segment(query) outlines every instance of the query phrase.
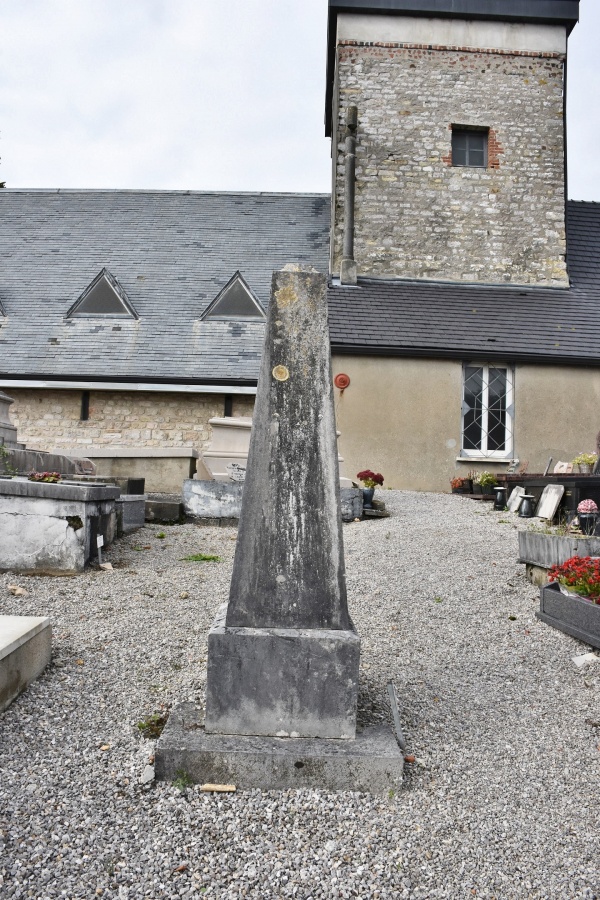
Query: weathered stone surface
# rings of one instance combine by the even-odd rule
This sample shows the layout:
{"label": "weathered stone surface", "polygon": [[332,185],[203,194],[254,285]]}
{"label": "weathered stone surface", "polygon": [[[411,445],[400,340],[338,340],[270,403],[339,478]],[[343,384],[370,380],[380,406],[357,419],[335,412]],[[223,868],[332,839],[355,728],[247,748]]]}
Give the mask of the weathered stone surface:
{"label": "weathered stone surface", "polygon": [[520,562],[548,569],[555,565],[560,565],[573,556],[600,556],[600,538],[546,534],[532,531],[522,530],[518,534]]}
{"label": "weathered stone surface", "polygon": [[347,606],[339,494],[339,478],[326,305],[326,278],[315,273],[285,271],[274,273],[271,302],[257,396],[227,618],[227,626],[351,629]]}
{"label": "weathered stone surface", "polygon": [[191,479],[186,479],[183,483],[183,502],[186,515],[194,516],[207,519],[220,519],[224,518],[239,519],[242,503],[243,484]]}
{"label": "weathered stone surface", "polygon": [[[169,392],[111,391],[93,392],[91,398],[92,417],[87,422],[81,422],[81,393],[76,390],[49,389],[42,391],[31,389],[10,389],[15,402],[10,413],[18,429],[20,440],[46,450],[80,447],[82,453],[88,454],[92,448],[106,447],[205,447],[211,438],[210,417],[223,415],[223,396],[218,394],[177,394]],[[252,415],[253,396],[234,395],[233,414],[239,416]]]}
{"label": "weathered stone surface", "polygon": [[184,509],[183,504],[177,501],[159,500],[147,500],[145,504],[145,520],[150,522],[161,523],[170,523],[182,521],[184,514]]}
{"label": "weathered stone surface", "polygon": [[[565,256],[563,73],[564,59],[560,53],[495,52],[473,47],[466,53],[457,47],[447,49],[430,38],[420,48],[369,35],[366,41],[350,41],[338,47],[338,90],[333,152],[337,162],[333,203],[333,271],[339,271],[342,255],[344,195],[344,146],[346,111],[351,105],[358,108],[354,250],[359,275],[568,287]],[[470,168],[451,165],[452,124],[489,128],[488,167]]]}
{"label": "weathered stone surface", "polygon": [[235,784],[238,790],[260,789],[267,790],[304,789],[341,790],[379,793],[397,789],[402,785],[403,757],[389,727],[372,727],[358,733],[353,741],[206,734],[203,728],[199,711],[192,703],[184,703],[174,709],[157,744],[155,756],[156,779],[172,780],[183,770],[194,783],[214,782]]}
{"label": "weathered stone surface", "polygon": [[31,682],[41,674],[50,661],[52,644],[52,632],[50,619],[46,617],[16,616],[0,616],[0,713],[4,710]]}
{"label": "weathered stone surface", "polygon": [[10,407],[15,401],[0,389],[0,446],[7,448],[17,447],[17,429],[12,423],[10,417]]}
{"label": "weathered stone surface", "polygon": [[13,479],[0,481],[0,569],[27,572],[60,572],[81,571],[89,560],[97,554],[96,537],[101,534],[106,545],[112,542],[116,533],[115,499],[119,494],[118,488],[101,485],[89,485],[40,483]]}
{"label": "weathered stone surface", "polygon": [[7,456],[0,460],[0,474],[4,472],[26,474],[33,470],[38,472],[47,471],[55,471],[64,476],[77,476],[84,473],[95,473],[95,466],[89,459],[44,452],[36,450],[28,450],[17,446],[9,447]]}
{"label": "weathered stone surface", "polygon": [[124,534],[132,533],[143,526],[145,521],[145,514],[146,496],[143,494],[121,494],[115,501],[115,507],[117,519],[117,533],[119,537]]}
{"label": "weathered stone surface", "polygon": [[[210,522],[211,519],[233,521],[239,518],[242,504],[243,484],[239,484],[191,479],[186,479],[183,483],[183,502],[186,515]],[[362,515],[362,490],[355,488],[340,488],[340,500],[342,521],[352,521]]]}
{"label": "weathered stone surface", "polygon": [[348,615],[342,540],[337,448],[327,322],[325,276],[291,269],[274,274],[265,345],[261,367],[229,601],[218,613],[208,639],[206,731],[244,735],[277,735],[353,739],[355,734],[360,642]]}
{"label": "weathered stone surface", "polygon": [[360,645],[358,635],[352,630],[317,629],[225,628],[226,605],[224,603],[209,634],[208,645],[206,732],[353,739],[355,733]]}
{"label": "weathered stone surface", "polygon": [[342,521],[348,522],[361,517],[363,509],[363,503],[362,490],[359,488],[340,488],[340,495]]}

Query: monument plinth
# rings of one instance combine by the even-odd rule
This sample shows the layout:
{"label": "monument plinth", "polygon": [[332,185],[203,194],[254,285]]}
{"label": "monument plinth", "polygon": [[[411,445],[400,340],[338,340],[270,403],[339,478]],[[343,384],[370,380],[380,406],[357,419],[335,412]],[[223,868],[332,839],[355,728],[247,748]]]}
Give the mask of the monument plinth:
{"label": "monument plinth", "polygon": [[206,715],[203,730],[195,710],[182,706],[171,718],[156,750],[156,777],[169,778],[181,767],[195,780],[240,782],[239,787],[320,787],[332,789],[379,790],[398,786],[402,777],[402,756],[389,729],[367,729],[356,736],[360,641],[348,614],[339,492],[338,458],[326,304],[326,277],[289,266],[274,274],[229,600],[219,611],[208,638]]}

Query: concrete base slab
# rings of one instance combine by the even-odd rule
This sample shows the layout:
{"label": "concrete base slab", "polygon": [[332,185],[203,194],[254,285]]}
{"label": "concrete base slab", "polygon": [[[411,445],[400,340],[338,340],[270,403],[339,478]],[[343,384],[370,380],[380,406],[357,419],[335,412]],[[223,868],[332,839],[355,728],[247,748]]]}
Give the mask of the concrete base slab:
{"label": "concrete base slab", "polygon": [[173,780],[183,772],[195,783],[235,784],[238,789],[286,790],[291,789],[319,789],[327,791],[343,790],[379,793],[399,789],[402,783],[403,756],[389,726],[374,726],[359,732],[355,740],[305,739],[211,734],[205,733],[200,712],[193,703],[183,703],[172,711],[155,751],[155,773],[158,780]]}
{"label": "concrete base slab", "polygon": [[50,661],[52,645],[52,633],[50,619],[46,617],[0,616],[0,712],[6,709],[13,700],[26,689],[29,684],[41,674]]}

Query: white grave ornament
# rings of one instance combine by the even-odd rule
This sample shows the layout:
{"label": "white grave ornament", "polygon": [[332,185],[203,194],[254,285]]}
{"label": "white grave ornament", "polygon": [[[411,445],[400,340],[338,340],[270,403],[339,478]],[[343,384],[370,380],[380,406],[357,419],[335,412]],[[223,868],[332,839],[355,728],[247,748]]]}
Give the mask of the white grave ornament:
{"label": "white grave ornament", "polygon": [[521,486],[516,486],[512,491],[509,498],[507,503],[507,507],[510,512],[516,513],[518,510],[522,499],[525,493],[525,488]]}
{"label": "white grave ornament", "polygon": [[564,485],[556,484],[549,484],[544,488],[536,509],[535,516],[552,521],[560,504],[564,494]]}

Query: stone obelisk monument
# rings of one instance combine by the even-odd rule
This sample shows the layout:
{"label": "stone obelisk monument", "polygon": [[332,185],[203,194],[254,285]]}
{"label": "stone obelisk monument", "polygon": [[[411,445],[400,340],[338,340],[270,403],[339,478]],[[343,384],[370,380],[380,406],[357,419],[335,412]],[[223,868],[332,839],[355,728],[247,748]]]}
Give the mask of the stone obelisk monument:
{"label": "stone obelisk monument", "polygon": [[205,719],[194,703],[183,703],[173,711],[155,750],[156,778],[169,780],[182,770],[196,782],[265,789],[300,787],[380,791],[400,786],[404,759],[388,726],[356,730],[360,642],[348,614],[341,523],[338,464],[324,276],[293,267],[274,273],[266,337],[258,388],[229,601],[220,609],[208,638],[207,689]]}
{"label": "stone obelisk monument", "polygon": [[209,634],[207,685],[206,731],[221,733],[354,739],[355,729],[360,642],[348,615],[339,496],[339,473],[326,306],[326,278],[316,273],[290,269],[274,273],[266,336],[256,402],[241,516],[229,601]]}

